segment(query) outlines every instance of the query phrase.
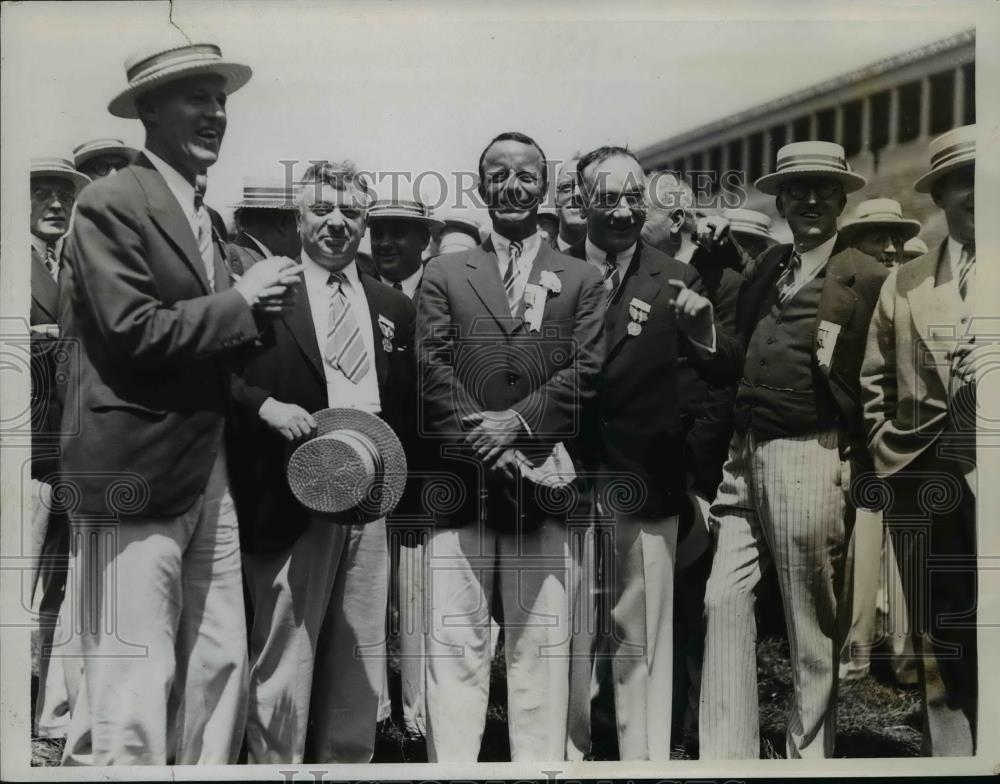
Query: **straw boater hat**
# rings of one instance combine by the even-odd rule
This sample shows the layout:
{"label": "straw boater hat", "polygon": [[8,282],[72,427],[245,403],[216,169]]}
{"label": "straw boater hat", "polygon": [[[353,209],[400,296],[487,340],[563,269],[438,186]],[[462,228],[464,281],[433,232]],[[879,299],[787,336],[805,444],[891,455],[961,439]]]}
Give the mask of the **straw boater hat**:
{"label": "straw boater hat", "polygon": [[82,187],[92,181],[89,177],[76,170],[69,160],[61,157],[41,157],[31,159],[30,178],[41,177],[49,177],[61,179],[70,182],[78,193]]}
{"label": "straw boater hat", "polygon": [[287,480],[293,493],[300,503],[312,511],[334,515],[333,521],[346,523],[369,522],[385,516],[393,510],[402,496],[407,476],[407,464],[401,443],[392,429],[379,417],[356,409],[328,408],[313,414],[317,424],[316,435],[294,449],[287,466]]}
{"label": "straw boater hat", "polygon": [[825,177],[837,180],[843,185],[845,193],[851,193],[864,187],[866,183],[865,178],[851,171],[846,159],[844,148],[840,144],[818,141],[807,141],[788,144],[778,150],[775,171],[757,180],[754,185],[760,192],[771,195],[778,195],[781,185],[790,180],[808,177]]}
{"label": "straw boater hat", "polygon": [[478,220],[473,217],[466,216],[456,212],[441,216],[445,229],[462,232],[475,240],[479,244],[484,242],[489,233],[483,229],[482,225]]}
{"label": "straw boater hat", "polygon": [[927,254],[929,250],[926,244],[919,237],[915,237],[905,242],[902,255],[904,260],[911,260],[920,256]]}
{"label": "straw boater hat", "polygon": [[963,166],[974,164],[976,155],[976,126],[972,124],[956,128],[932,140],[929,145],[931,169],[914,184],[914,189],[920,193],[930,193],[932,184],[943,175]]}
{"label": "straw boater hat", "polygon": [[376,200],[368,210],[368,223],[381,219],[406,219],[421,222],[430,230],[435,231],[444,228],[444,223],[433,216],[431,209],[421,201],[415,200],[407,200],[396,198],[385,198]]}
{"label": "straw boater hat", "polygon": [[729,222],[731,231],[755,236],[772,241],[775,241],[770,232],[771,220],[770,216],[762,212],[746,209],[727,209],[723,211],[723,215]]}
{"label": "straw boater hat", "polygon": [[235,205],[235,209],[264,209],[297,210],[296,198],[298,190],[295,186],[276,179],[252,178],[244,178],[243,187],[243,199]]}
{"label": "straw boater hat", "polygon": [[137,153],[136,149],[126,146],[123,140],[112,138],[102,138],[89,141],[79,145],[73,150],[74,164],[78,169],[93,158],[103,156],[122,156],[131,161]]}
{"label": "straw boater hat", "polygon": [[842,224],[839,230],[842,237],[850,238],[865,228],[887,228],[892,229],[904,235],[905,241],[918,235],[922,227],[920,222],[916,220],[903,218],[900,204],[895,200],[887,198],[876,198],[861,202],[857,206],[852,216]]}
{"label": "straw boater hat", "polygon": [[111,114],[122,118],[137,119],[138,115],[135,103],[137,97],[169,82],[197,75],[214,74],[224,77],[226,94],[231,94],[247,83],[253,73],[249,66],[224,60],[220,49],[216,44],[207,42],[197,43],[180,42],[176,40],[168,44],[161,43],[135,53],[124,62],[128,86],[109,103],[108,109]]}

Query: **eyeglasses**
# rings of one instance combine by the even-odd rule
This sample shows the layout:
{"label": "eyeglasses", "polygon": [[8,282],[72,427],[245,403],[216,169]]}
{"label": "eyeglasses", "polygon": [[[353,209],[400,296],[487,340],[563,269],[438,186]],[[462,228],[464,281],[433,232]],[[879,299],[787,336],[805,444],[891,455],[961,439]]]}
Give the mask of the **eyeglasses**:
{"label": "eyeglasses", "polygon": [[32,200],[37,201],[42,201],[56,197],[60,202],[67,203],[71,203],[75,196],[75,191],[70,187],[55,187],[47,185],[32,185],[30,192]]}
{"label": "eyeglasses", "polygon": [[825,199],[830,198],[843,192],[843,188],[840,183],[832,180],[818,180],[816,181],[801,181],[793,182],[782,187],[781,191],[794,199],[799,200],[806,198],[810,192],[815,194],[818,198]]}

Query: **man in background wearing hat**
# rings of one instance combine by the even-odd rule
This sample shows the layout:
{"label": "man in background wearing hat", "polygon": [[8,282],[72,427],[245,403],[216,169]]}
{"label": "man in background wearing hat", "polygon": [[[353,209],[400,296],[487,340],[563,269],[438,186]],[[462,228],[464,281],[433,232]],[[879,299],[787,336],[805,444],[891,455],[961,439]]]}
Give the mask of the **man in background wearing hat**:
{"label": "man in background wearing hat", "polygon": [[[577,171],[587,225],[587,237],[569,250],[572,255],[589,263],[605,279],[607,352],[596,400],[585,418],[581,442],[589,466],[596,471],[599,506],[611,520],[611,545],[604,571],[610,581],[612,632],[609,644],[620,760],[666,760],[670,758],[673,664],[674,571],[679,515],[687,501],[680,385],[687,379],[677,369],[680,355],[692,355],[698,372],[724,380],[735,372],[739,353],[736,342],[718,326],[707,337],[706,359],[689,351],[686,319],[676,316],[675,302],[684,290],[705,291],[694,267],[671,258],[639,240],[648,205],[645,172],[633,154],[621,147],[600,147],[580,158]],[[642,502],[622,505],[618,485],[624,475],[634,484],[627,492]]]}
{"label": "man in background wearing hat", "polygon": [[[883,288],[872,320],[861,377],[865,421],[877,474],[888,479],[891,501],[885,513],[907,595],[907,600],[925,712],[923,752],[935,756],[963,756],[975,754],[977,709],[976,558],[976,363],[994,347],[987,343],[976,344],[974,327],[975,257],[975,176],[976,126],[957,127],[930,143],[931,168],[914,186],[918,193],[929,193],[947,220],[948,237],[928,254],[895,268]],[[938,503],[922,490],[929,476],[947,489],[945,503]],[[950,563],[949,569],[934,569],[934,561]]]}
{"label": "man in background wearing hat", "polygon": [[285,474],[288,442],[310,435],[317,425],[313,414],[329,407],[358,409],[383,417],[407,444],[416,420],[413,341],[415,310],[408,297],[370,276],[358,274],[355,255],[365,230],[369,204],[368,183],[350,163],[337,164],[315,163],[305,172],[299,197],[299,231],[305,277],[292,311],[274,326],[274,339],[248,363],[236,387],[240,406],[233,475],[234,496],[240,518],[244,567],[253,614],[247,743],[251,761],[259,763],[369,762],[374,750],[377,714],[385,667],[385,622],[388,590],[386,518],[359,523],[341,522],[308,510],[296,500]]}
{"label": "man in background wearing hat", "polygon": [[261,259],[277,256],[297,258],[301,250],[297,225],[297,210],[292,189],[279,180],[263,180],[246,178],[244,182],[242,200],[235,209],[234,218],[238,232],[228,246],[230,267],[235,274],[241,275]]}
{"label": "man in background wearing hat", "polygon": [[555,249],[564,253],[572,246],[583,239],[586,234],[586,220],[583,215],[581,198],[578,187],[577,166],[581,154],[577,153],[561,165],[557,173],[555,189],[555,201],[559,224]]}
{"label": "man in background wearing hat", "polygon": [[860,202],[849,220],[843,222],[840,227],[840,234],[844,242],[875,259],[890,269],[902,260],[903,249],[906,242],[920,234],[921,224],[918,220],[904,218],[899,204],[896,200],[885,198],[877,198]]}
{"label": "man in background wearing hat", "polygon": [[29,312],[32,377],[31,402],[32,443],[31,448],[31,472],[32,508],[30,540],[32,544],[32,592],[39,597],[39,686],[35,715],[39,735],[45,737],[63,736],[69,719],[60,657],[51,657],[54,635],[67,578],[65,563],[70,548],[66,514],[55,510],[50,511],[52,486],[59,466],[59,435],[61,431],[62,399],[56,380],[59,375],[59,283],[65,276],[60,262],[62,245],[77,194],[90,179],[74,170],[69,161],[59,158],[41,158],[32,160],[30,175],[30,230],[31,300]]}
{"label": "man in background wearing hat", "polygon": [[138,152],[132,148],[127,146],[122,140],[113,138],[99,138],[78,145],[73,151],[75,168],[93,181],[109,175],[123,168],[133,161]]}
{"label": "man in background wearing hat", "polygon": [[443,227],[438,234],[434,246],[434,256],[467,250],[477,247],[485,238],[478,222],[473,218],[455,215],[449,215],[442,218]]}
{"label": "man in background wearing hat", "polygon": [[730,237],[740,254],[743,267],[777,242],[770,233],[771,217],[765,213],[748,209],[725,209],[722,214],[729,222]]}
{"label": "man in background wearing hat", "polygon": [[[230,409],[231,364],[290,303],[286,296],[298,273],[289,259],[260,264],[232,286],[223,262],[223,248],[201,199],[207,168],[216,162],[226,127],[226,97],[250,79],[250,68],[225,61],[216,45],[175,41],[127,60],[128,87],[108,104],[112,115],[142,120],[146,147],[131,165],[82,192],[64,256],[75,281],[63,333],[80,347],[69,374],[64,432],[70,411],[80,411],[79,435],[64,434],[62,476],[76,486],[80,499],[70,514],[76,587],[81,598],[82,648],[88,709],[74,709],[64,760],[101,765],[234,762],[243,739],[246,705],[247,650],[237,526],[228,488],[223,432]],[[82,743],[89,732],[92,754],[85,758]]]}
{"label": "man in background wearing hat", "polygon": [[510,746],[513,761],[548,761],[581,756],[589,749],[589,727],[581,726],[586,739],[570,731],[581,728],[571,715],[571,641],[584,558],[587,518],[578,527],[566,519],[576,486],[547,488],[539,483],[566,486],[577,476],[563,443],[579,434],[581,406],[594,395],[603,357],[603,293],[600,274],[588,264],[552,251],[537,232],[536,212],[547,187],[545,157],[534,139],[511,131],[491,139],[479,160],[479,191],[490,213],[494,230],[481,248],[432,260],[425,269],[418,305],[418,356],[421,362],[422,436],[432,442],[434,469],[449,492],[424,492],[436,526],[426,549],[432,616],[427,642],[427,736],[430,761],[476,761],[486,722],[490,675],[490,611],[495,595],[500,594],[504,624]]}
{"label": "man in background wearing hat", "polygon": [[918,237],[915,237],[905,242],[901,258],[901,264],[929,253],[929,250],[925,242]]}
{"label": "man in background wearing hat", "polygon": [[760,754],[754,607],[756,589],[769,562],[775,565],[786,614],[794,685],[786,732],[786,756],[818,759],[832,755],[836,726],[838,612],[835,580],[843,555],[851,463],[863,468],[867,457],[862,433],[858,378],[871,313],[887,272],[874,260],[838,242],[836,220],[846,205],[846,193],[863,188],[865,179],[849,170],[841,146],[825,142],[798,142],[779,149],[775,172],[756,181],[758,191],[776,196],[776,207],[792,229],[793,245],[774,245],[747,268],[735,327],[746,352],[736,396],[734,437],[709,522],[717,540],[706,595],[706,644],[700,717],[700,751],[702,759],[755,758]]}

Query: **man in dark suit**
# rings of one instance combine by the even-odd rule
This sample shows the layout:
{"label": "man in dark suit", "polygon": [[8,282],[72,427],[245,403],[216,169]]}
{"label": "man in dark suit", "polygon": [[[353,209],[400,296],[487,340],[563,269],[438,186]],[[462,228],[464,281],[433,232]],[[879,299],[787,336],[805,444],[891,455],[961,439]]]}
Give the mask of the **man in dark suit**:
{"label": "man in dark suit", "polygon": [[29,311],[32,378],[31,401],[32,443],[31,454],[31,494],[32,592],[39,595],[38,693],[35,714],[37,732],[44,737],[64,737],[69,717],[60,658],[50,656],[67,577],[66,562],[69,546],[67,520],[61,509],[50,510],[52,485],[56,481],[62,408],[57,379],[61,374],[59,328],[59,281],[64,275],[60,259],[63,240],[78,191],[91,180],[75,170],[69,161],[57,157],[32,160],[30,176],[31,301]]}
{"label": "man in dark suit", "polygon": [[555,760],[585,752],[569,734],[571,617],[581,565],[578,545],[558,499],[572,498],[574,467],[563,444],[578,435],[583,404],[594,396],[603,357],[603,291],[599,272],[583,262],[557,253],[540,240],[535,213],[546,189],[545,158],[537,143],[521,133],[500,134],[486,146],[479,161],[480,191],[489,209],[494,231],[480,249],[434,258],[425,269],[418,305],[418,352],[422,401],[421,436],[433,442],[434,471],[442,478],[424,494],[437,525],[427,548],[432,614],[427,644],[427,724],[429,757],[433,761],[476,761],[485,725],[490,675],[489,618],[494,595],[500,594],[504,624],[510,744],[513,761]]}
{"label": "man in dark suit", "polygon": [[[691,351],[685,331],[689,322],[675,314],[676,297],[685,289],[705,291],[695,270],[640,241],[647,205],[645,175],[637,159],[623,147],[601,147],[581,157],[577,170],[587,224],[587,236],[570,250],[601,273],[605,283],[607,352],[595,402],[584,423],[583,447],[597,473],[599,506],[613,521],[610,533],[613,546],[605,573],[612,576],[610,648],[620,759],[669,760],[673,661],[673,595],[678,516],[687,499],[678,359],[691,356],[700,372],[726,379],[738,360],[738,345],[718,326],[706,347],[707,359]],[[628,486],[630,500],[622,503],[622,482]]]}
{"label": "man in dark suit", "polygon": [[701,758],[757,758],[759,747],[754,608],[755,593],[768,562],[775,565],[788,624],[793,690],[786,734],[787,757],[820,758],[832,755],[835,732],[839,641],[837,590],[845,546],[845,517],[851,517],[850,482],[852,468],[864,470],[869,463],[861,422],[859,373],[870,317],[887,272],[871,258],[838,244],[836,221],[846,203],[846,193],[864,187],[865,179],[849,170],[841,146],[825,142],[799,142],[779,149],[776,170],[755,183],[759,191],[776,196],[777,209],[789,223],[795,243],[772,247],[749,266],[737,309],[736,332],[746,351],[735,404],[735,433],[709,522],[716,538],[712,570],[705,597],[707,630],[700,716]]}
{"label": "man in dark suit", "polygon": [[247,659],[237,524],[228,488],[223,432],[230,409],[230,366],[260,334],[268,319],[283,312],[298,270],[287,258],[259,264],[233,286],[224,263],[222,244],[201,199],[207,170],[217,159],[226,124],[225,98],[250,78],[249,67],[225,61],[216,45],[176,43],[137,54],[125,63],[130,86],[109,103],[110,112],[142,121],[146,146],[132,165],[91,185],[81,196],[64,257],[74,277],[63,335],[78,342],[79,353],[70,369],[64,419],[62,478],[76,487],[76,504],[70,512],[78,596],[90,598],[79,607],[88,710],[74,710],[66,751],[66,762],[81,761],[83,737],[89,732],[94,765],[235,762],[244,731]]}
{"label": "man in dark suit", "polygon": [[[299,223],[304,279],[293,310],[277,324],[266,348],[249,362],[235,388],[241,411],[233,483],[244,548],[244,567],[253,613],[250,648],[250,693],[247,738],[250,760],[260,763],[369,762],[374,751],[376,720],[385,667],[385,619],[388,587],[385,518],[362,524],[339,523],[303,508],[293,496],[285,478],[286,443],[309,434],[315,425],[312,414],[327,407],[358,408],[383,417],[408,445],[416,416],[413,346],[415,311],[408,297],[356,270],[355,253],[364,233],[368,203],[366,182],[350,164],[318,163],[306,170],[300,195]],[[338,338],[348,328],[357,332],[353,341]]]}
{"label": "man in dark suit", "polygon": [[292,188],[279,180],[245,179],[243,187],[243,199],[237,206],[234,217],[238,233],[228,245],[230,267],[236,275],[240,275],[260,260],[274,256],[297,258],[301,250],[296,219],[297,211]]}

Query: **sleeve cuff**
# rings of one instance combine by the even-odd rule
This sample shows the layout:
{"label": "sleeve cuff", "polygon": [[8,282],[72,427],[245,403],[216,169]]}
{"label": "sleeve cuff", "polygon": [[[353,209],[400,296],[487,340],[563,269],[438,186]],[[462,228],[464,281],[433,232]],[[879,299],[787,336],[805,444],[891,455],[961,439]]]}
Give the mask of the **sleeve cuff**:
{"label": "sleeve cuff", "polygon": [[716,351],[717,338],[715,325],[713,323],[712,327],[711,340],[709,345],[690,338],[691,343],[701,349],[705,352],[713,355]]}

